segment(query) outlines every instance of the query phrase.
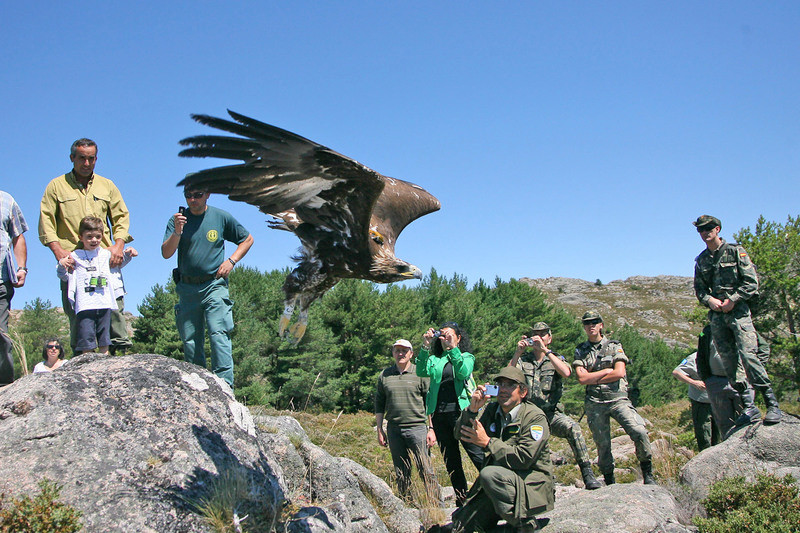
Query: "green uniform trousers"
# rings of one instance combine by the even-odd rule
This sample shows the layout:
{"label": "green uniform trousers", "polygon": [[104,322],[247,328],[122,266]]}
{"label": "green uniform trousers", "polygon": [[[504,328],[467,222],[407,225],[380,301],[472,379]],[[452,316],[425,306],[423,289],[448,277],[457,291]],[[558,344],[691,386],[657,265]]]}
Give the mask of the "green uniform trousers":
{"label": "green uniform trousers", "polygon": [[597,448],[599,469],[603,475],[613,473],[615,464],[611,449],[610,418],[614,418],[623,428],[635,445],[637,459],[641,462],[651,461],[651,447],[644,422],[628,398],[623,397],[607,403],[600,403],[589,401],[585,401],[585,410],[588,424],[592,433]]}
{"label": "green uniform trousers", "polygon": [[747,386],[737,379],[736,372],[739,361],[741,361],[748,379],[753,388],[760,390],[771,387],[770,381],[764,366],[759,358],[758,341],[747,303],[739,302],[730,313],[709,312],[712,335],[716,348],[722,359],[728,379],[737,390],[743,390]]}
{"label": "green uniform trousers", "polygon": [[717,444],[721,441],[720,431],[716,424],[712,415],[712,404],[695,401],[690,399],[694,433],[700,451]]}
{"label": "green uniform trousers", "polygon": [[[526,502],[525,483],[518,473],[508,468],[496,465],[490,465],[485,467],[479,472],[480,491],[469,499],[467,504],[457,510],[453,515],[454,524],[458,525],[464,533],[491,531],[496,526],[500,519],[504,520],[513,527],[518,527],[536,523],[536,516],[530,516],[525,523],[520,523],[515,514],[517,507]],[[542,489],[546,489],[546,484],[542,478],[541,484]]]}
{"label": "green uniform trousers", "polygon": [[549,413],[546,412],[550,429],[551,436],[555,436],[567,439],[571,447],[576,461],[578,465],[590,463],[589,453],[579,424],[565,414],[558,411],[553,411]]}
{"label": "green uniform trousers", "polygon": [[211,350],[212,372],[233,387],[233,368],[232,347],[230,335],[233,329],[232,301],[229,296],[227,279],[215,279],[203,283],[193,284],[179,282],[175,287],[180,299],[175,309],[177,328],[184,347],[184,360],[205,368],[206,360],[204,349],[205,327],[208,328]]}

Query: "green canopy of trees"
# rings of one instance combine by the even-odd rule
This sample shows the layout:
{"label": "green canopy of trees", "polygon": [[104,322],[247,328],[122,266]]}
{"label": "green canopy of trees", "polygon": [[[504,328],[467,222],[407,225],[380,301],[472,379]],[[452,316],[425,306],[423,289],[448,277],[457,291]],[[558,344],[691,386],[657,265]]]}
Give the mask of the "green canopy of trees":
{"label": "green canopy of trees", "polygon": [[[277,324],[283,309],[282,284],[289,270],[262,273],[253,268],[236,268],[230,276],[230,292],[235,303],[233,343],[236,396],[248,405],[269,405],[280,409],[371,410],[377,377],[381,370],[391,364],[390,347],[396,338],[407,338],[417,347],[426,328],[448,321],[458,322],[470,336],[476,358],[475,379],[487,379],[508,363],[518,339],[537,321],[545,321],[553,328],[554,349],[571,361],[575,346],[585,339],[580,322],[559,306],[547,303],[544,293],[522,282],[496,280],[492,286],[482,280],[469,288],[466,279],[456,274],[449,278],[432,271],[417,288],[394,284],[383,287],[365,281],[343,280],[311,308],[308,330],[299,346],[292,346],[276,336]],[[683,397],[685,390],[669,373],[686,354],[642,337],[633,328],[623,328],[618,335],[633,363],[628,368],[631,385],[642,403],[660,404]],[[156,285],[140,306],[134,338],[136,352],[157,353],[181,359],[181,346],[174,324],[174,306],[177,300],[172,282],[164,286]],[[579,413],[583,404],[583,387],[569,378],[564,399],[568,410]]]}

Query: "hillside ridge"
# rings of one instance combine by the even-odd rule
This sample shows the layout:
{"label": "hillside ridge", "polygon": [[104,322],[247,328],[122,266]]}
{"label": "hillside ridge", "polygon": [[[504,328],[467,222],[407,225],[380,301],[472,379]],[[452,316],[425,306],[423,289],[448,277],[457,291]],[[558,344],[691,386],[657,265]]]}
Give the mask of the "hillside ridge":
{"label": "hillside ridge", "polygon": [[561,277],[535,278],[521,277],[519,281],[539,289],[551,300],[558,303],[579,318],[586,310],[594,309],[602,315],[608,329],[613,330],[628,324],[649,338],[662,340],[669,345],[689,350],[696,346],[696,339],[701,329],[699,325],[690,323],[686,316],[696,307],[697,301],[694,294],[692,277],[668,275],[653,276],[633,276],[623,280],[616,280],[606,283],[592,282],[580,279]]}

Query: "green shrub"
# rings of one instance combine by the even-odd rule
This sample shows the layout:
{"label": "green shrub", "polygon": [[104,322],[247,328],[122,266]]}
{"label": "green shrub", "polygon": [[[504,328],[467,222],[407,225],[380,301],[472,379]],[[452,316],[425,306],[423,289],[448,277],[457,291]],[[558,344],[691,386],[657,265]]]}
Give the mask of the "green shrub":
{"label": "green shrub", "polygon": [[57,501],[61,490],[62,486],[44,477],[39,483],[40,492],[32,498],[28,495],[24,495],[18,498],[12,498],[7,507],[6,494],[0,494],[0,531],[5,532],[66,533],[78,532],[82,527],[80,520],[82,513],[72,507]]}
{"label": "green shrub", "polygon": [[766,533],[790,533],[800,530],[800,492],[793,477],[789,475],[781,478],[771,474],[760,474],[755,483],[750,483],[740,476],[724,479],[713,485],[707,498],[701,502],[706,510],[708,518],[695,518],[694,521],[701,533],[720,533],[748,531],[756,531]]}

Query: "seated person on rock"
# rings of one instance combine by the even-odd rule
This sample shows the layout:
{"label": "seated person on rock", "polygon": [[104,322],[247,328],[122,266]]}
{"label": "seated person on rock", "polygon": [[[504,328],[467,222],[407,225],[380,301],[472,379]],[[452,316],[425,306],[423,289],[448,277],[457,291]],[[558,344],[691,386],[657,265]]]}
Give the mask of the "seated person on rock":
{"label": "seated person on rock", "polygon": [[600,489],[601,484],[595,477],[591,467],[588,450],[579,424],[564,413],[563,406],[560,402],[563,392],[563,379],[571,376],[571,369],[565,358],[548,347],[553,340],[550,328],[545,322],[536,322],[528,337],[524,336],[517,344],[517,348],[508,366],[520,368],[526,376],[528,389],[527,401],[533,403],[543,411],[547,417],[551,435],[565,438],[569,443],[581,472],[586,490]]}
{"label": "seated person on rock", "polygon": [[462,413],[455,433],[461,440],[482,447],[485,454],[484,466],[468,493],[465,504],[453,514],[453,530],[467,533],[475,531],[489,531],[502,519],[517,532],[538,531],[536,515],[552,509],[554,504],[554,487],[548,442],[549,430],[546,414],[535,405],[524,401],[529,391],[524,373],[516,367],[504,367],[494,379],[497,386],[497,401],[488,405],[478,419],[479,410],[488,403],[487,386],[479,385],[470,397],[470,404]]}

